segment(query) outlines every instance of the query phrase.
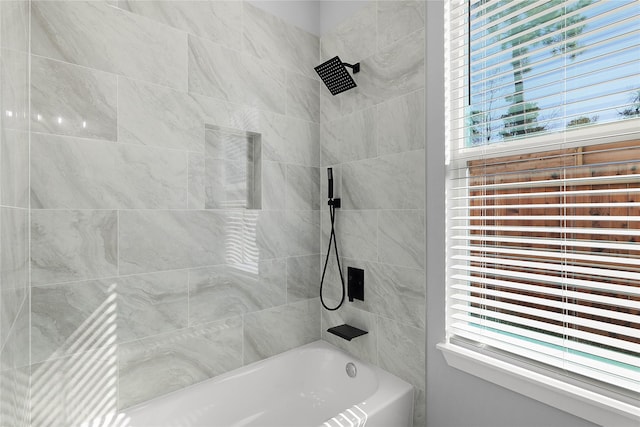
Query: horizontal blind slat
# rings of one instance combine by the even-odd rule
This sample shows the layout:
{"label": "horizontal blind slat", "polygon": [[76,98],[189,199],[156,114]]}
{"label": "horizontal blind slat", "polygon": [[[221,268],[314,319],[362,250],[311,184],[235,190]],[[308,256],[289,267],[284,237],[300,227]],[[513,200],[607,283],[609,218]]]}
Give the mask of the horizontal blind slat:
{"label": "horizontal blind slat", "polygon": [[478,267],[460,264],[455,264],[450,267],[454,270],[470,272],[483,273],[491,275],[510,277],[518,279],[538,281],[542,283],[559,284],[565,286],[574,286],[580,288],[587,288],[606,292],[619,293],[636,297],[640,295],[640,288],[592,280],[579,279],[567,277],[554,277],[547,275],[509,270],[504,270],[485,267]]}
{"label": "horizontal blind slat", "polygon": [[524,283],[501,280],[478,276],[472,276],[459,274],[455,274],[451,277],[454,281],[453,283],[455,287],[458,282],[467,283],[471,282],[486,285],[511,288],[517,290],[549,295],[555,297],[563,297],[588,301],[628,308],[637,309],[639,302],[636,300],[612,297],[595,294],[581,290],[577,291],[570,290],[559,286],[558,287],[538,286]]}
{"label": "horizontal blind slat", "polygon": [[476,286],[464,285],[454,285],[450,288],[454,289],[480,295],[499,297],[509,299],[540,305],[569,310],[576,313],[581,313],[590,314],[602,317],[614,317],[618,320],[632,322],[630,323],[640,322],[639,316],[626,313],[603,309],[592,307],[594,306],[576,304],[560,300],[530,296],[525,294],[518,294],[486,288]]}
{"label": "horizontal blind slat", "polygon": [[452,235],[449,237],[453,240],[478,241],[482,241],[500,243],[512,243],[536,245],[543,245],[556,246],[562,249],[566,247],[577,247],[586,248],[607,249],[625,251],[640,251],[640,246],[636,243],[611,242],[605,241],[583,240],[556,239],[552,239],[503,236],[498,237],[492,236],[476,235],[468,234],[466,235]]}
{"label": "horizontal blind slat", "polygon": [[499,247],[471,245],[473,246],[453,246],[452,249],[455,250],[470,252],[485,252],[498,253],[512,255],[521,255],[529,257],[544,258],[556,258],[562,260],[582,260],[584,261],[621,264],[640,266],[640,258],[629,258],[621,256],[607,256],[584,254],[580,253],[559,251],[557,252],[529,249],[523,249]]}

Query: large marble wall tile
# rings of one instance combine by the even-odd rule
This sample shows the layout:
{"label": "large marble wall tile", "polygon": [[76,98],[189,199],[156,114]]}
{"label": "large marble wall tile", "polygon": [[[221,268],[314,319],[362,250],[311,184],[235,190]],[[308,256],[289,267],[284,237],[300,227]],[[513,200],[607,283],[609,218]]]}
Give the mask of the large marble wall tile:
{"label": "large marble wall tile", "polygon": [[29,137],[28,132],[5,129],[1,131],[0,140],[0,180],[1,186],[0,190],[1,200],[0,205],[27,208],[29,201]]}
{"label": "large marble wall tile", "polygon": [[0,45],[1,47],[23,52],[29,52],[29,0],[3,0],[0,4]]}
{"label": "large marble wall tile", "polygon": [[320,253],[320,211],[286,211],[286,228],[287,256],[298,256],[315,254]]}
{"label": "large marble wall tile", "polygon": [[242,2],[238,1],[153,1],[119,0],[118,7],[144,16],[201,37],[206,38],[234,49],[240,49],[242,41]]}
{"label": "large marble wall tile", "polygon": [[40,211],[34,210],[31,214],[31,283],[34,285],[113,276],[117,274],[117,232],[117,215],[115,211]]}
{"label": "large marble wall tile", "polygon": [[26,52],[22,52],[5,49],[0,49],[0,90],[2,94],[0,98],[0,105],[2,113],[2,128],[28,131],[29,117],[28,119],[29,97],[29,56]]}
{"label": "large marble wall tile", "polygon": [[73,283],[53,285],[32,288],[32,361],[37,362],[67,354],[82,352],[116,343],[142,338],[187,327],[188,298],[188,277],[186,271],[177,271]]}
{"label": "large marble wall tile", "polygon": [[34,286],[31,290],[31,309],[32,363],[36,363],[70,354],[85,352],[93,349],[107,346],[117,341],[118,305],[118,295],[116,279],[44,286]]}
{"label": "large marble wall tile", "polygon": [[286,271],[284,259],[262,261],[256,265],[223,265],[189,271],[189,324],[193,325],[236,316],[284,304],[286,300]]}
{"label": "large marble wall tile", "polygon": [[[336,215],[335,226],[339,252],[341,256],[355,259],[377,261],[378,257],[378,247],[377,212],[373,210],[337,210]],[[328,241],[331,229],[330,216],[328,210],[322,210],[322,251],[324,252],[328,246]]]}
{"label": "large marble wall tile", "polygon": [[424,209],[425,200],[424,191],[425,172],[424,161],[424,149],[399,154],[387,155],[374,159],[363,160],[342,165],[342,203],[344,209]]}
{"label": "large marble wall tile", "polygon": [[412,0],[408,1],[377,1],[378,48],[382,48],[401,39],[405,36],[425,26],[425,4],[424,0]]}
{"label": "large marble wall tile", "polygon": [[29,309],[27,301],[21,307],[14,324],[0,353],[0,396],[2,400],[0,407],[0,426],[29,427],[29,376]]}
{"label": "large marble wall tile", "polygon": [[342,96],[339,95],[333,96],[324,83],[322,83],[320,87],[320,120],[322,124],[327,122],[336,120],[342,117],[341,112],[342,100]]}
{"label": "large marble wall tile", "polygon": [[[77,426],[79,420],[92,420],[116,413],[118,389],[116,344],[112,344],[100,349],[34,364],[31,368],[31,427],[44,427],[48,426],[65,427]],[[115,423],[109,425],[123,425]]]}
{"label": "large marble wall tile", "polygon": [[29,225],[28,224],[28,210],[20,208],[1,207],[0,212],[0,280],[2,289],[16,289],[14,288],[26,289],[27,285],[28,255],[29,251],[28,244]]}
{"label": "large marble wall tile", "polygon": [[236,51],[228,49],[197,37],[189,36],[189,91],[228,101],[240,103],[280,113],[285,113],[285,93],[284,70],[270,62],[255,59],[247,54],[242,54]]}
{"label": "large marble wall tile", "polygon": [[320,331],[319,327],[320,317],[320,311],[318,299],[312,299],[265,310],[245,315],[244,322],[244,364],[248,364],[314,341],[320,339]]}
{"label": "large marble wall tile", "polygon": [[424,30],[419,30],[379,51],[374,55],[365,59],[361,63],[361,72],[354,77],[359,86],[349,91],[349,96],[343,97],[343,113],[347,113],[371,106],[424,87],[425,77],[425,50],[424,45],[425,35]]}
{"label": "large marble wall tile", "polygon": [[286,170],[286,209],[293,210],[316,210],[320,208],[320,203],[319,198],[320,194],[320,173],[319,168],[294,165],[287,165]]}
{"label": "large marble wall tile", "polygon": [[262,260],[277,258],[282,258],[288,256],[288,252],[289,230],[287,221],[284,211],[263,211],[258,213],[256,228],[256,241],[259,254],[259,259]]}
{"label": "large marble wall tile", "polygon": [[33,208],[92,209],[187,208],[187,153],[131,145],[40,134],[33,134],[31,144],[32,173],[31,178],[31,200]]}
{"label": "large marble wall tile", "polygon": [[420,269],[402,267],[386,264],[345,258],[342,262],[345,273],[348,266],[363,269],[365,273],[365,301],[353,301],[354,307],[388,318],[396,320],[412,326],[425,328],[426,304],[426,279],[424,270]]}
{"label": "large marble wall tile", "polygon": [[35,54],[96,69],[181,89],[185,89],[187,82],[187,34],[139,16],[111,6],[104,2],[58,1],[33,1],[31,8],[31,52]]}
{"label": "large marble wall tile", "polygon": [[205,207],[206,196],[205,191],[205,156],[199,153],[189,153],[188,158],[188,209],[204,209]]}
{"label": "large marble wall tile", "polygon": [[339,162],[339,163],[376,157],[378,153],[377,148],[377,133],[376,112],[376,108],[371,108],[357,112],[335,121],[326,123],[322,125],[322,138],[323,166],[327,166]]}
{"label": "large marble wall tile", "polygon": [[116,110],[117,106],[117,79],[115,75],[85,68],[62,62],[36,56],[32,56],[31,65],[31,131],[110,140],[117,140]]}
{"label": "large marble wall tile", "polygon": [[288,69],[313,78],[317,77],[314,67],[318,65],[319,47],[319,37],[300,29],[265,11],[246,2],[243,2],[244,6],[243,24],[244,36],[244,50],[259,58],[278,63]]}
{"label": "large marble wall tile", "polygon": [[321,83],[316,80],[293,73],[287,73],[287,95],[286,99],[287,111],[287,115],[309,121],[318,123],[320,120],[320,105],[319,92]]}
{"label": "large marble wall tile", "polygon": [[28,255],[29,251],[28,244],[28,211],[24,209],[1,207],[0,212],[0,347],[4,344],[17,317],[23,301],[28,300]]}
{"label": "large marble wall tile", "polygon": [[379,105],[377,111],[378,149],[380,155],[422,149],[425,147],[425,121],[423,120],[425,116],[425,90],[419,90],[406,95],[392,100]]}
{"label": "large marble wall tile", "polygon": [[117,279],[117,309],[118,341],[122,342],[146,337],[187,327],[188,323],[188,271],[171,271],[167,272],[122,277]]}
{"label": "large marble wall tile", "polygon": [[420,328],[416,328],[399,323],[382,317],[378,317],[378,354],[379,366],[388,371],[411,383],[420,390],[425,390],[425,330]]}
{"label": "large marble wall tile", "polygon": [[309,166],[319,166],[320,130],[317,124],[306,121],[300,120],[277,114],[263,113],[263,124],[261,132],[262,136],[262,146],[265,160],[271,160],[280,162],[297,164]]}
{"label": "large marble wall tile", "polygon": [[13,326],[19,314],[21,308],[28,300],[28,292],[20,288],[9,288],[0,291],[0,345],[7,345]]}
{"label": "large marble wall tile", "polygon": [[224,263],[229,244],[226,240],[228,235],[227,224],[227,217],[224,212],[212,211],[120,211],[119,216],[119,228],[120,274],[128,274],[197,267]]}
{"label": "large marble wall tile", "polygon": [[242,366],[242,319],[237,317],[145,339],[121,345],[118,350],[119,380],[119,406],[121,410],[141,402],[215,376]]}
{"label": "large marble wall tile", "polygon": [[[378,337],[376,315],[357,309],[347,303],[338,310],[332,311],[321,309],[322,325],[321,324],[322,339],[344,350],[365,362],[377,365],[377,343]],[[351,341],[347,341],[326,331],[332,327],[341,325],[345,323],[361,329],[369,333]],[[335,307],[338,303],[335,301],[324,301],[331,307]]]}
{"label": "large marble wall tile", "polygon": [[321,166],[324,167],[338,164],[342,162],[342,150],[343,148],[340,144],[341,135],[338,130],[335,124],[340,122],[340,120],[332,122],[322,122],[320,128],[320,136]]}
{"label": "large marble wall tile", "polygon": [[281,163],[268,161],[262,161],[262,210],[283,210],[285,206],[286,182],[286,175],[287,165]]}
{"label": "large marble wall tile", "polygon": [[210,107],[203,105],[189,94],[160,86],[123,78],[118,78],[118,140],[122,142],[156,146],[200,152],[204,152],[204,123],[203,116]]}
{"label": "large marble wall tile", "polygon": [[311,256],[293,257],[287,258],[287,302],[290,303],[306,299],[318,297],[319,289],[319,284],[321,275],[320,264],[321,260],[319,255],[309,255]]}
{"label": "large marble wall tile", "polygon": [[378,228],[379,254],[379,260],[386,263],[410,267],[420,268],[424,268],[425,262],[425,218],[423,210],[402,211],[392,210],[384,210],[379,213]]}
{"label": "large marble wall tile", "polygon": [[367,1],[368,4],[340,24],[328,34],[324,35],[321,39],[321,60],[325,61],[338,55],[342,61],[349,63],[355,63],[369,56],[375,52],[376,46],[376,1]]}

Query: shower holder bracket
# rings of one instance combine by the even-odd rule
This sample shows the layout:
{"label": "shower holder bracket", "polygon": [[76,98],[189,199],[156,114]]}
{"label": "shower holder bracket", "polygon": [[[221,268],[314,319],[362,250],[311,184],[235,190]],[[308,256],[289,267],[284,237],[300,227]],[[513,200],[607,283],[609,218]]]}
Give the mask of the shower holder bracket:
{"label": "shower holder bracket", "polygon": [[327,332],[331,333],[340,337],[348,341],[350,341],[354,338],[367,334],[368,332],[352,326],[347,324],[336,326],[328,329]]}
{"label": "shower holder bracket", "polygon": [[360,71],[360,63],[351,64],[345,63],[343,61],[342,65],[346,66],[351,68],[354,75]]}
{"label": "shower holder bracket", "polygon": [[340,208],[341,206],[341,199],[339,198],[335,198],[337,199],[331,199],[328,201],[328,205],[331,206],[333,206],[335,208]]}

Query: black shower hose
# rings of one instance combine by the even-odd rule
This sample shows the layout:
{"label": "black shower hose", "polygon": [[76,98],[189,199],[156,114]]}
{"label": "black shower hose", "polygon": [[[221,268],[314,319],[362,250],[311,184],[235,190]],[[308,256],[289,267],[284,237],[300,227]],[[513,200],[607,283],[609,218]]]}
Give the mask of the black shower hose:
{"label": "black shower hose", "polygon": [[[345,298],[345,284],[340,262],[337,245],[337,241],[335,233],[335,213],[336,207],[331,203],[329,203],[329,208],[331,224],[331,230],[328,248],[322,275],[320,286],[320,300],[323,306],[326,310],[333,311],[338,310],[344,302]],[[332,240],[335,251],[338,269],[340,276],[342,287],[342,296],[338,305],[332,309],[325,304],[323,297],[323,285],[331,250]]]}

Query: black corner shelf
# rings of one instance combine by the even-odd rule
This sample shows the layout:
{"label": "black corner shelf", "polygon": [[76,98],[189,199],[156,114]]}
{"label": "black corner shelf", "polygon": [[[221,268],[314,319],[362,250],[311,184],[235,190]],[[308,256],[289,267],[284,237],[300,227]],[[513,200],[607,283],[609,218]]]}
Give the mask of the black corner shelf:
{"label": "black corner shelf", "polygon": [[354,338],[367,334],[368,332],[352,326],[350,325],[344,324],[342,325],[336,326],[328,329],[327,332],[331,333],[340,337],[348,341],[350,341]]}

